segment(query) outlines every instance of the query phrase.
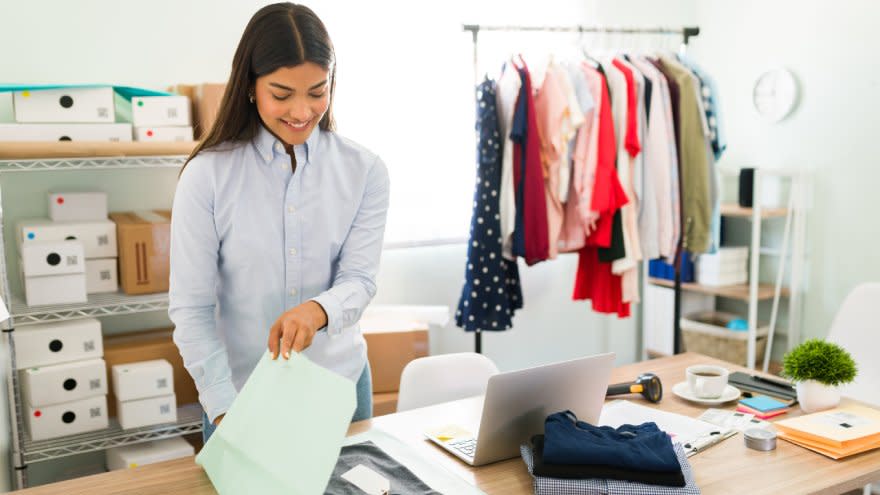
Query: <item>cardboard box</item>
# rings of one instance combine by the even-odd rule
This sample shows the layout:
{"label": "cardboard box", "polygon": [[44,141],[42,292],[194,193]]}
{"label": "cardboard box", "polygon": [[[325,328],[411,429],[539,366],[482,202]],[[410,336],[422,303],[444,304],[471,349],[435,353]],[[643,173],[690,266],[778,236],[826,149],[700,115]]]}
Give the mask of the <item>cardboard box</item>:
{"label": "cardboard box", "polygon": [[389,322],[386,326],[380,322],[372,323],[368,326],[361,328],[367,342],[368,358],[371,368],[371,375],[374,393],[394,392],[399,391],[400,377],[404,367],[413,359],[428,356],[428,330],[427,325],[414,322]]}
{"label": "cardboard box", "polygon": [[27,90],[14,92],[13,99],[15,120],[20,123],[115,123],[114,100],[114,91],[110,86],[101,88],[71,88],[31,91]]}
{"label": "cardboard box", "polygon": [[49,219],[28,219],[19,222],[18,227],[19,234],[18,239],[20,245],[32,242],[48,241],[77,240],[82,241],[84,248],[85,259],[100,258],[114,258],[118,256],[116,234],[116,224],[108,219],[86,222],[54,222]]}
{"label": "cardboard box", "polygon": [[377,393],[373,394],[373,417],[395,413],[397,409],[398,392],[389,392],[387,393]]}
{"label": "cardboard box", "polygon": [[30,242],[21,246],[21,268],[25,277],[33,277],[85,273],[85,261],[83,242],[76,240],[68,241],[52,241]]}
{"label": "cardboard box", "polygon": [[26,408],[27,419],[26,423],[32,440],[37,441],[107,428],[109,424],[106,405],[107,399],[103,395],[72,402],[37,408],[31,407]]}
{"label": "cardboard box", "polygon": [[0,141],[94,141],[127,142],[132,141],[132,125],[127,123],[105,124],[74,124],[70,123],[56,124],[25,124],[9,123],[0,125]]}
{"label": "cardboard box", "polygon": [[195,454],[194,447],[181,437],[170,438],[111,448],[106,450],[107,467],[109,470],[128,469],[150,464],[191,456]]}
{"label": "cardboard box", "polygon": [[87,259],[85,263],[86,269],[86,288],[87,294],[106,293],[113,293],[117,291],[119,285],[118,281],[117,258],[104,258],[100,259]]}
{"label": "cardboard box", "polygon": [[177,408],[175,394],[170,395],[137,400],[123,401],[117,401],[117,417],[121,427],[124,429],[130,429],[173,422],[177,422]]}
{"label": "cardboard box", "polygon": [[[104,338],[104,358],[110,370],[116,365],[156,359],[163,359],[169,362],[173,369],[173,387],[179,406],[198,402],[198,392],[190,375],[184,366],[178,349],[172,340],[172,329],[167,328],[110,336]],[[111,386],[108,398],[111,418],[116,415],[116,396]]]}
{"label": "cardboard box", "polygon": [[122,402],[164,396],[173,393],[173,368],[167,360],[159,359],[111,366],[111,373],[113,380],[113,389],[116,396],[116,400]]}
{"label": "cardboard box", "polygon": [[135,141],[172,142],[193,141],[193,128],[190,126],[157,126],[153,127],[134,127],[134,137]]}
{"label": "cardboard box", "polygon": [[24,283],[26,304],[32,307],[50,305],[84,303],[88,301],[86,289],[86,278],[85,273],[37,277],[26,277],[22,274]]}
{"label": "cardboard box", "polygon": [[91,397],[106,395],[108,390],[106,365],[103,359],[93,359],[48,366],[29,368],[21,371],[21,387],[26,405],[34,407],[41,407],[80,400]]}
{"label": "cardboard box", "polygon": [[30,325],[20,327],[12,334],[15,344],[16,369],[24,369],[84,360],[101,358],[103,354],[103,346],[100,321],[94,318],[86,318],[68,321]]}
{"label": "cardboard box", "polygon": [[103,192],[51,192],[48,196],[48,206],[50,219],[55,222],[75,222],[102,221],[108,219],[107,194]]}
{"label": "cardboard box", "polygon": [[166,210],[114,213],[109,216],[116,223],[119,254],[120,281],[124,292],[128,294],[139,294],[165,292],[169,289],[170,259],[170,222],[171,212]]}
{"label": "cardboard box", "polygon": [[194,92],[194,100],[196,111],[195,119],[196,125],[196,135],[199,139],[203,139],[211,129],[217,117],[226,87],[226,83],[204,83],[196,86]]}
{"label": "cardboard box", "polygon": [[179,95],[169,96],[140,96],[132,97],[130,101],[122,97],[116,97],[116,107],[120,121],[131,122],[135,127],[156,126],[188,126],[192,125],[191,114],[191,102],[187,96]]}

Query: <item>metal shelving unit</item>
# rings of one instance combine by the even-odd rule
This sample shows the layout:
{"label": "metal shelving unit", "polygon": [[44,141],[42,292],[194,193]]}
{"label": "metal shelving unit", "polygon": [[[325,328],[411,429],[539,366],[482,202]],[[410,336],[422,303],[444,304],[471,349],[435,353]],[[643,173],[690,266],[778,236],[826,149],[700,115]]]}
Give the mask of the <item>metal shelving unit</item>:
{"label": "metal shelving unit", "polygon": [[[11,442],[11,459],[14,488],[19,489],[27,486],[27,465],[82,453],[98,451],[113,447],[199,432],[202,424],[201,409],[198,403],[178,408],[178,422],[123,431],[115,421],[111,421],[111,427],[98,431],[35,442],[30,440],[23,427],[23,407],[15,361],[14,333],[17,327],[82,318],[140,313],[168,309],[168,297],[166,293],[135,296],[129,296],[122,293],[90,295],[87,303],[33,307],[27,306],[20,297],[11,294],[9,282],[3,225],[5,220],[0,189],[0,295],[8,304],[11,317],[0,325],[9,353],[6,369],[9,404]],[[195,143],[66,143],[11,143],[0,149],[0,173],[46,171],[157,168],[181,167]]]}
{"label": "metal shelving unit", "polygon": [[197,403],[178,408],[178,422],[135,429],[123,430],[115,419],[111,421],[111,426],[107,429],[54,439],[35,442],[29,440],[24,442],[24,461],[28,464],[57,459],[73,455],[104,450],[108,448],[202,432],[202,409]]}

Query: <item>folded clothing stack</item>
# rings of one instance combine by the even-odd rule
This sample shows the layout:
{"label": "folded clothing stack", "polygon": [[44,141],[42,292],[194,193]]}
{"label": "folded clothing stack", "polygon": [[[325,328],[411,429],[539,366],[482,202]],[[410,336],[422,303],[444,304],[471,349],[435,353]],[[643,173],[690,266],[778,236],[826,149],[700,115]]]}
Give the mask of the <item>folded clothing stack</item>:
{"label": "folded clothing stack", "polygon": [[532,445],[521,445],[521,454],[534,480],[535,494],[567,493],[588,494],[632,493],[682,495],[699,494],[683,449],[672,443],[670,437],[653,423],[638,425],[624,425],[619,428],[600,427],[579,421],[571,411],[550,414],[545,422],[545,434],[532,437]]}

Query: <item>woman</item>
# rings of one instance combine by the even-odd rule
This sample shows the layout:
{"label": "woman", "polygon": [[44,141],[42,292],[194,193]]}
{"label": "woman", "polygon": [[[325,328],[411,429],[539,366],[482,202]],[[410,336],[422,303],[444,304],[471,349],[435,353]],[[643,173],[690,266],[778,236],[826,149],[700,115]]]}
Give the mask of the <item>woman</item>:
{"label": "woman", "polygon": [[332,101],[335,84],[335,54],[323,22],[308,8],[286,2],[263,7],[250,19],[234,56],[231,74],[215,124],[184,165],[173,201],[169,316],[175,324],[174,340],[198,389],[204,412],[204,435],[207,440],[268,347],[274,359],[288,359],[291,352],[304,352],[312,361],[357,382],[357,408],[352,421],[371,417],[372,404],[370,374],[365,342],[356,324],[374,292],[388,206],[389,182],[385,165],[375,154],[333,132]]}

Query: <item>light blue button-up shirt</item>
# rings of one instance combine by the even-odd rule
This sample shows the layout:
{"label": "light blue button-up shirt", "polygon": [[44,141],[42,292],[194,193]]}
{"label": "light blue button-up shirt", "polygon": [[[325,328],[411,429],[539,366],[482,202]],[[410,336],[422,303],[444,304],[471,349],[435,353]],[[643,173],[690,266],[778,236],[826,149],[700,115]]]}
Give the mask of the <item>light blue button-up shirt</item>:
{"label": "light blue button-up shirt", "polygon": [[185,168],[177,186],[172,212],[170,296],[169,316],[176,326],[173,338],[197,387],[201,403],[211,421],[226,411],[266,350],[270,327],[283,312],[311,299],[323,306],[329,320],[326,329],[318,332],[305,354],[313,361],[356,382],[366,362],[366,346],[357,322],[376,291],[375,278],[378,270],[389,199],[389,180],[386,166],[377,155],[335,133],[315,129],[304,145],[293,147],[298,167],[293,174],[290,157],[279,140],[262,126],[254,140],[199,153]]}

